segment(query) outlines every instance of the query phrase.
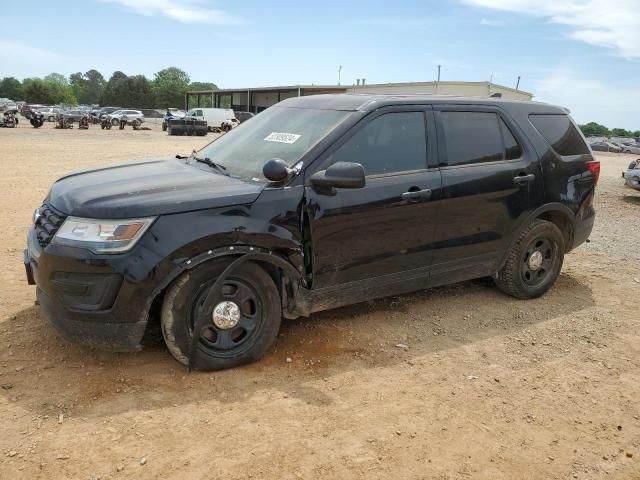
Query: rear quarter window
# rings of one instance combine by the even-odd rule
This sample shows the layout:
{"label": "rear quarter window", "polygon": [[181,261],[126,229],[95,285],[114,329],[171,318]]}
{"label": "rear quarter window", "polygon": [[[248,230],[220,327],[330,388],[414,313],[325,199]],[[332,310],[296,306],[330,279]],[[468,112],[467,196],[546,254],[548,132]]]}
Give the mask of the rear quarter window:
{"label": "rear quarter window", "polygon": [[536,114],[533,114],[528,117],[532,124],[558,155],[565,156],[580,155],[589,153],[588,147],[580,134],[567,115],[560,114],[556,115]]}

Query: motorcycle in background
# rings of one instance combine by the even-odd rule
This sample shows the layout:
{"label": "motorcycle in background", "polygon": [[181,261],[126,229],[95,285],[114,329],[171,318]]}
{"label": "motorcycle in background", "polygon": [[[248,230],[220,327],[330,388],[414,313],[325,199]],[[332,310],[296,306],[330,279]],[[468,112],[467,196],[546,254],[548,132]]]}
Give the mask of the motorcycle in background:
{"label": "motorcycle in background", "polygon": [[0,120],[0,127],[5,128],[13,128],[17,127],[18,123],[18,119],[16,116],[18,110],[6,110],[3,116]]}
{"label": "motorcycle in background", "polygon": [[35,128],[40,128],[44,123],[44,114],[43,114],[36,110],[32,110],[30,116],[30,121],[31,125]]}
{"label": "motorcycle in background", "polygon": [[80,119],[79,124],[79,129],[89,130],[89,125],[90,119],[88,114],[84,114]]}
{"label": "motorcycle in background", "polygon": [[110,130],[112,127],[112,123],[108,117],[107,114],[102,114],[100,117],[100,125],[102,130],[106,129]]}

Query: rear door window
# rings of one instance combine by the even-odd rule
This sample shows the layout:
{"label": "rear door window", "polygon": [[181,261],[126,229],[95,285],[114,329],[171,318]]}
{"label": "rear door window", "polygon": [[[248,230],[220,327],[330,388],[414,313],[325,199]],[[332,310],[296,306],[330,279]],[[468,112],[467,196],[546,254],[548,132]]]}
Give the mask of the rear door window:
{"label": "rear door window", "polygon": [[549,115],[533,114],[529,116],[530,121],[536,129],[553,149],[557,153],[562,156],[580,155],[589,153],[587,145],[567,115]]}
{"label": "rear door window", "polygon": [[448,165],[465,165],[495,161],[510,160],[520,158],[522,152],[521,148],[513,134],[504,122],[496,113],[488,112],[478,112],[442,111],[440,115],[447,154]]}

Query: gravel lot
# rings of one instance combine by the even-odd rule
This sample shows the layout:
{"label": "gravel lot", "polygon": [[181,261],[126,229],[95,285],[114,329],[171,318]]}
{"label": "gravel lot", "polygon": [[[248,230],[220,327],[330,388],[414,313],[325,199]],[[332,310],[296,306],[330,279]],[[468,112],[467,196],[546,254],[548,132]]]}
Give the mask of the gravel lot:
{"label": "gravel lot", "polygon": [[54,130],[50,123],[37,131],[23,122],[18,129],[0,129],[0,204],[5,222],[0,241],[0,479],[248,478],[298,478],[551,479],[640,478],[640,341],[638,306],[640,242],[640,193],[624,187],[620,173],[634,156],[601,154],[602,172],[597,199],[599,215],[591,242],[568,255],[559,282],[544,298],[522,302],[502,295],[487,281],[475,281],[325,312],[302,321],[286,322],[275,350],[259,364],[224,372],[188,374],[159,343],[136,354],[109,354],[65,343],[33,306],[34,288],[26,285],[21,254],[33,209],[40,204],[51,182],[64,172],[100,164],[185,153],[213,138],[169,137],[157,131]]}

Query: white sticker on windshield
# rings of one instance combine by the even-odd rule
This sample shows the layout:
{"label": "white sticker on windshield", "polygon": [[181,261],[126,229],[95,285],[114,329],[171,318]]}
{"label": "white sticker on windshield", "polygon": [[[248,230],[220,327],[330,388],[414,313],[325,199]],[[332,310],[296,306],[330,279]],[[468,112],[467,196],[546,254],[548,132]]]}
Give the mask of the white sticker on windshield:
{"label": "white sticker on windshield", "polygon": [[263,140],[267,141],[283,143],[292,144],[296,142],[296,141],[302,136],[298,134],[286,133],[272,132]]}

